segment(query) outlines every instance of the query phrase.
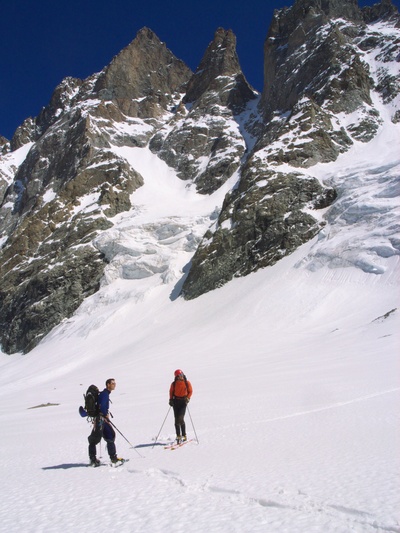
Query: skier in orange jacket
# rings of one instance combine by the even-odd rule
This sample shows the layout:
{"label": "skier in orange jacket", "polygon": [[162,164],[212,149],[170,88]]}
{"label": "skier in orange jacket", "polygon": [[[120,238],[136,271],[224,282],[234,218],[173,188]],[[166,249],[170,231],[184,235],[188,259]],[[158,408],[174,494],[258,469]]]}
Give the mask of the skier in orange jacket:
{"label": "skier in orange jacket", "polygon": [[182,370],[178,369],[174,373],[175,378],[170,387],[169,396],[169,405],[173,407],[174,411],[176,435],[176,440],[178,444],[187,440],[185,423],[184,419],[186,411],[186,407],[190,400],[193,391],[191,383],[186,378]]}

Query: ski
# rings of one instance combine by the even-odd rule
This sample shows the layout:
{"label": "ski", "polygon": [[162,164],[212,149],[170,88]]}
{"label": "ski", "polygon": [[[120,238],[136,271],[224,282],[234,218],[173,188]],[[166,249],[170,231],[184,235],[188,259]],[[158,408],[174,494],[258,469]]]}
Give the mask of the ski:
{"label": "ski", "polygon": [[90,463],[86,466],[93,468],[97,468],[103,466],[108,466],[114,468],[118,468],[130,460],[128,459],[124,459],[120,461],[119,461],[116,463],[100,462],[97,464],[92,464]]}
{"label": "ski", "polygon": [[170,445],[164,446],[164,449],[170,450],[174,450],[183,446],[188,443],[193,441],[195,439],[188,439],[188,440],[178,443],[176,443],[176,442]]}

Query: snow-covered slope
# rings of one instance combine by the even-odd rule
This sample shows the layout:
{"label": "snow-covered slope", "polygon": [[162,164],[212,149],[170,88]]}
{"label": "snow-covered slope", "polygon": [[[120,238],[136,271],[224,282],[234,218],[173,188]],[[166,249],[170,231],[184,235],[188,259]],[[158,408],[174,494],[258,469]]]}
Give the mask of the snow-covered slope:
{"label": "snow-covered slope", "polygon": [[[28,355],[17,357],[1,356],[2,452],[0,463],[3,478],[2,491],[1,531],[19,532],[96,530],[100,531],[159,532],[168,530],[201,532],[283,532],[379,532],[400,530],[399,515],[399,337],[398,288],[389,272],[377,277],[352,269],[311,272],[293,267],[307,251],[307,247],[273,267],[233,282],[192,302],[170,301],[168,285],[154,288],[140,304],[132,298],[103,306],[93,297],[93,308],[73,318]],[[131,461],[119,469],[86,469],[88,424],[77,414],[83,392],[92,381],[100,385],[109,377],[115,377],[118,386],[112,396],[113,421],[135,449],[117,434],[117,452]],[[195,388],[187,420],[189,436],[199,440],[172,452],[153,442],[160,429],[160,445],[174,438],[173,419],[167,403],[169,384],[177,367],[183,368]],[[126,293],[125,286],[136,281],[120,281],[114,291],[114,299]],[[104,442],[98,453],[107,462]]]}

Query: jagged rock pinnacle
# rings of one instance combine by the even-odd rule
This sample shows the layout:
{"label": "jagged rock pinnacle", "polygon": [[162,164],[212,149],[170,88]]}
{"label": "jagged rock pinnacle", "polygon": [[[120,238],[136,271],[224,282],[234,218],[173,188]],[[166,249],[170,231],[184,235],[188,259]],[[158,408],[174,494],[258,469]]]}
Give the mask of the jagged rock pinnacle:
{"label": "jagged rock pinnacle", "polygon": [[[172,53],[149,28],[143,28],[138,33],[135,39],[113,59],[100,75],[94,89],[102,99],[115,101],[123,113],[130,116],[155,116],[159,114],[158,106],[165,108],[165,94],[172,94],[187,82],[192,74],[191,70],[186,66],[184,62],[176,58]],[[148,98],[147,105],[143,105],[143,100],[139,107],[137,99]]]}
{"label": "jagged rock pinnacle", "polygon": [[209,90],[219,90],[217,78],[225,76],[235,77],[240,84],[240,91],[244,100],[248,100],[254,97],[254,95],[242,72],[236,50],[236,37],[232,31],[218,28],[216,32],[213,40],[209,45],[194,75],[191,79],[188,84],[185,98],[185,102],[193,102],[199,99],[203,93]]}

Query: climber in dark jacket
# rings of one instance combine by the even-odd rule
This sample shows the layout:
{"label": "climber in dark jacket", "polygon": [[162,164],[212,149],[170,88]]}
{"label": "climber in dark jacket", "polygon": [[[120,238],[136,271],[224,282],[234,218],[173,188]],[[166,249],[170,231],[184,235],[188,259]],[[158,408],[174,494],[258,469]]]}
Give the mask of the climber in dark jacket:
{"label": "climber in dark jacket", "polygon": [[109,409],[111,392],[115,389],[116,383],[114,379],[111,378],[106,381],[106,388],[100,393],[98,398],[99,410],[98,416],[94,419],[92,431],[88,438],[89,444],[88,453],[89,451],[90,464],[97,467],[100,463],[96,456],[96,445],[100,443],[102,436],[107,444],[107,450],[111,460],[114,464],[121,461],[117,456],[115,442],[115,432],[110,422],[110,414]]}

